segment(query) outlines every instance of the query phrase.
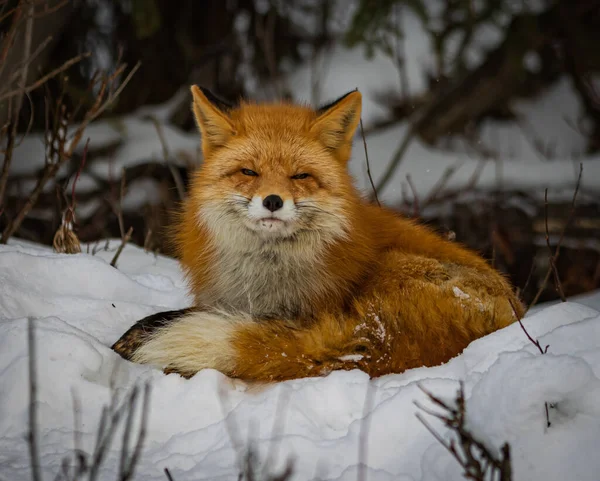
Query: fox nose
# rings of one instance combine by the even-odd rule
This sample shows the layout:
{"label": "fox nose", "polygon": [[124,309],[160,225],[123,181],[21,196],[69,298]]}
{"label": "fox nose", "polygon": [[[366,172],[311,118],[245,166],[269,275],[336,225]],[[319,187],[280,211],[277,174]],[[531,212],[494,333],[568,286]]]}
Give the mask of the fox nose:
{"label": "fox nose", "polygon": [[263,206],[272,212],[273,212],[279,209],[283,206],[283,201],[280,196],[271,194],[266,197],[263,201]]}

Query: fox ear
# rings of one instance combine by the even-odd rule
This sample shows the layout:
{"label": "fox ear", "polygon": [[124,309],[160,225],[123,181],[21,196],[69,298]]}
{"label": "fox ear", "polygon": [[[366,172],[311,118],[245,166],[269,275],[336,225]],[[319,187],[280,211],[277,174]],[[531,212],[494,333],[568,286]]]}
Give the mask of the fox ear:
{"label": "fox ear", "polygon": [[335,101],[322,107],[317,110],[317,117],[310,127],[310,131],[317,135],[322,144],[335,153],[344,161],[348,161],[353,136],[360,120],[362,96],[357,89],[346,94]]}
{"label": "fox ear", "polygon": [[219,147],[225,144],[236,132],[228,113],[232,106],[223,101],[218,98],[207,89],[194,85],[190,88],[193,96],[193,110],[197,124],[202,136],[202,150],[205,155],[212,149]]}

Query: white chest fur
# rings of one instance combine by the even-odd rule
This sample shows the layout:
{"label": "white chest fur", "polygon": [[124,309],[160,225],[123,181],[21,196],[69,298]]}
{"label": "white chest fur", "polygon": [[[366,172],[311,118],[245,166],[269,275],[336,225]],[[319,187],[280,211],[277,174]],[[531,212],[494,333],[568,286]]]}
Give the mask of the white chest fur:
{"label": "white chest fur", "polygon": [[215,271],[211,275],[211,282],[201,299],[206,304],[219,306],[227,310],[234,309],[250,313],[254,316],[266,318],[272,317],[292,319],[312,315],[315,299],[332,288],[330,277],[326,275],[322,261],[324,246],[314,234],[300,234],[295,240],[285,239],[265,241],[252,234],[242,235],[238,232],[236,236],[230,237],[216,245]]}

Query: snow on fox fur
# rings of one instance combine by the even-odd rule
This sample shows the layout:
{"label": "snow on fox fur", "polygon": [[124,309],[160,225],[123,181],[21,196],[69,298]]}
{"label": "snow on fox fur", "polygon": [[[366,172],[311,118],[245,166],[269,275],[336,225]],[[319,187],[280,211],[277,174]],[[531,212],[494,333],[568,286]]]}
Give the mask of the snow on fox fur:
{"label": "snow on fox fur", "polygon": [[204,162],[193,177],[189,194],[173,230],[173,241],[196,302],[190,309],[156,314],[138,322],[114,344],[113,349],[125,358],[189,377],[206,368],[216,369],[231,377],[264,382],[323,375],[338,369],[360,369],[374,377],[415,367],[438,365],[459,354],[471,341],[512,323],[524,310],[505,278],[476,253],[445,239],[416,222],[367,201],[354,186],[347,165],[351,154],[352,140],[361,115],[361,94],[355,90],[319,110],[287,103],[227,105],[207,90],[192,86],[193,109],[201,133]]}

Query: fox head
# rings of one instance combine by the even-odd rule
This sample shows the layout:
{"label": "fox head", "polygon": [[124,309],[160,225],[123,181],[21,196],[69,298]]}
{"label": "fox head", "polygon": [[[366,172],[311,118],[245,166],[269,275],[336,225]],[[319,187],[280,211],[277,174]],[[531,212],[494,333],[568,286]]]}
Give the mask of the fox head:
{"label": "fox head", "polygon": [[193,85],[193,110],[201,135],[204,161],[195,178],[191,191],[192,202],[202,223],[211,231],[237,235],[241,230],[266,241],[295,238],[302,233],[314,233],[324,240],[344,237],[349,220],[349,207],[357,196],[347,168],[354,133],[360,120],[361,108],[361,93],[353,91],[317,111],[306,106],[285,103],[257,104],[244,102],[233,108],[217,98],[207,90]]}

